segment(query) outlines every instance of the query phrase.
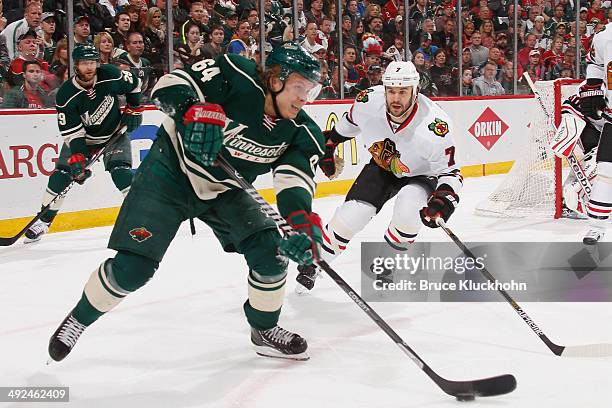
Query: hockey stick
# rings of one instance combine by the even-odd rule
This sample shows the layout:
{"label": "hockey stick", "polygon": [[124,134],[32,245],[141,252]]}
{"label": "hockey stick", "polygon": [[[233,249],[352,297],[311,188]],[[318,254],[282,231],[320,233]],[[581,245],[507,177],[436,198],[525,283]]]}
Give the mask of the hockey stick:
{"label": "hockey stick", "polygon": [[[538,336],[554,354],[558,356],[575,357],[605,357],[612,356],[612,344],[594,344],[574,346],[562,346],[552,342],[533,320],[527,314],[518,304],[503,288],[499,288],[498,291],[517,313]],[[445,223],[442,218],[437,218],[436,222],[464,253],[468,257],[476,261],[476,257],[471,251],[452,231]],[[495,284],[497,281],[493,275],[483,265],[480,271],[491,283]]]}
{"label": "hockey stick", "polygon": [[[72,180],[69,185],[61,192],[52,199],[47,205],[43,206],[39,212],[30,220],[26,226],[15,235],[11,237],[0,237],[0,246],[9,246],[13,244],[37,221],[48,211],[55,202],[66,195],[76,182]],[[89,169],[108,149],[109,147],[127,131],[127,126],[123,126],[111,136],[108,143],[104,147],[94,154],[84,169]]]}
{"label": "hockey stick", "polygon": [[[567,159],[571,169],[574,173],[579,182],[582,192],[589,198],[592,191],[592,186],[587,174],[573,152],[573,150],[567,157]],[[527,72],[524,72],[523,76],[534,94],[535,98],[537,99],[542,110],[547,117],[551,120],[553,119],[543,102],[539,93],[535,88],[535,85]],[[556,126],[553,120],[553,126]]]}
{"label": "hockey stick", "polygon": [[[446,393],[462,400],[470,400],[477,396],[494,396],[508,393],[516,389],[516,378],[510,374],[475,380],[461,381],[448,380],[440,376],[419,356],[402,339],[343,279],[323,260],[316,260],[317,265],[327,273],[334,281],[397,345],[400,349]],[[272,218],[284,235],[290,235],[296,233],[281,215],[269,204],[263,198],[248,181],[241,176],[225,158],[219,156],[216,163],[221,168],[235,181],[260,205],[263,213],[268,217]]]}

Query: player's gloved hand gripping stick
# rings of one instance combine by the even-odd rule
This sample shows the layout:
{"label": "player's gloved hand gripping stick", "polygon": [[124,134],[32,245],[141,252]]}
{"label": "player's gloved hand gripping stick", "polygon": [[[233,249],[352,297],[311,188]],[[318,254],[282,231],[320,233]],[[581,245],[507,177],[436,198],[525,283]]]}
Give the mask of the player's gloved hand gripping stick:
{"label": "player's gloved hand gripping stick", "polygon": [[[427,364],[366,302],[324,261],[320,259],[315,259],[315,263],[328,274],[341,289],[379,326],[418,367],[428,375],[444,392],[461,400],[470,400],[478,396],[493,396],[505,394],[513,391],[516,387],[516,380],[513,375],[507,374],[483,379],[463,381],[454,381],[446,379],[440,376],[431,368]],[[269,204],[262,197],[249,182],[240,175],[227,160],[220,156],[217,160],[216,164],[225,171],[234,180],[256,201],[260,204],[262,212],[273,219],[285,237],[290,237],[297,234],[292,226]],[[299,228],[300,224],[296,223],[292,217],[292,222]],[[315,224],[310,221],[310,225]]]}
{"label": "player's gloved hand gripping stick", "polygon": [[[105,146],[93,154],[89,162],[85,163],[79,160],[78,168],[75,166],[76,162],[70,163],[75,155],[71,156],[69,161],[73,174],[73,181],[61,192],[56,196],[35,215],[26,226],[15,235],[11,237],[0,237],[0,246],[9,246],[16,242],[36,221],[40,219],[58,199],[66,195],[75,183],[82,184],[85,180],[91,173],[89,169],[110,148],[127,130],[127,126],[122,126],[109,140]],[[75,171],[78,171],[80,175],[85,177],[79,177],[75,176]],[[83,158],[84,162],[84,155],[80,154]]]}
{"label": "player's gloved hand gripping stick", "polygon": [[185,126],[183,141],[185,149],[196,162],[204,166],[209,166],[213,164],[217,156],[223,145],[223,127],[225,126],[226,118],[225,112],[221,106],[217,104],[207,103],[196,103],[189,108],[183,117],[183,122]]}

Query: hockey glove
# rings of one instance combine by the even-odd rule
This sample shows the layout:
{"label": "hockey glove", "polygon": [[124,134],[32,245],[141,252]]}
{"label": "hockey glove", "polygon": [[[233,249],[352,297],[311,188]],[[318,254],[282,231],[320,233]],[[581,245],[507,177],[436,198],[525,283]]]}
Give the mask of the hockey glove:
{"label": "hockey glove", "polygon": [[132,132],[138,128],[142,123],[142,116],[144,109],[143,107],[133,107],[127,106],[122,116],[121,121],[122,125],[127,125],[127,132]]}
{"label": "hockey glove", "polygon": [[91,170],[86,169],[86,161],[85,156],[81,153],[76,153],[69,156],[68,163],[71,167],[71,171],[73,180],[79,184],[83,184],[87,178],[91,177]]}
{"label": "hockey glove", "polygon": [[286,236],[282,239],[279,245],[280,252],[298,264],[307,265],[312,264],[314,260],[319,258],[319,249],[322,243],[322,231],[321,220],[318,214],[314,213],[309,214],[302,210],[294,212],[287,217],[287,221],[294,229],[297,233]]}
{"label": "hockey glove", "polygon": [[325,146],[325,151],[319,162],[319,166],[325,175],[331,180],[335,179],[340,175],[343,170],[344,166],[344,160],[335,154],[335,151],[338,145],[338,143],[328,140]]}
{"label": "hockey glove", "polygon": [[433,192],[428,200],[427,205],[420,210],[420,216],[424,225],[430,228],[437,228],[436,218],[441,217],[444,221],[448,221],[448,220],[454,211],[459,202],[459,197],[450,189],[440,189]]}
{"label": "hockey glove", "polygon": [[603,81],[600,79],[587,79],[587,82],[579,88],[580,106],[581,110],[584,115],[594,119],[601,119],[600,112],[606,108],[605,94],[601,87]]}
{"label": "hockey glove", "polygon": [[191,106],[184,115],[183,121],[185,125],[183,140],[185,148],[198,163],[205,166],[209,166],[213,164],[217,156],[223,145],[223,127],[225,126],[226,116],[222,107],[218,104],[204,103],[198,103]]}

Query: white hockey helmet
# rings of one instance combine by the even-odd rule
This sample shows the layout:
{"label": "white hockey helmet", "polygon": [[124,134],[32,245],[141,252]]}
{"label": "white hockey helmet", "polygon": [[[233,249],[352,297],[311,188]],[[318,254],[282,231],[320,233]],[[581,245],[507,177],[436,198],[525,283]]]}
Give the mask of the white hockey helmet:
{"label": "white hockey helmet", "polygon": [[413,86],[418,88],[420,79],[420,76],[414,64],[409,61],[393,61],[388,65],[382,78],[382,82],[385,87],[404,87]]}

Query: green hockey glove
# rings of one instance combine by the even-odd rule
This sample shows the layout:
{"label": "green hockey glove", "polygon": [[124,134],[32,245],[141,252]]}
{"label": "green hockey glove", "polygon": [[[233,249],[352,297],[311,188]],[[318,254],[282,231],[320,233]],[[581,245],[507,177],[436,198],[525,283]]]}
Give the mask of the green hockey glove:
{"label": "green hockey glove", "polygon": [[142,116],[144,109],[143,107],[133,107],[127,106],[122,116],[121,121],[122,124],[127,126],[127,131],[131,132],[137,129],[141,125],[143,120]]}
{"label": "green hockey glove", "polygon": [[198,103],[191,106],[184,115],[183,121],[185,125],[185,129],[183,137],[183,141],[185,148],[197,162],[204,166],[209,166],[213,164],[217,156],[223,145],[223,129],[225,125],[226,117],[224,110],[220,105],[209,103]]}
{"label": "green hockey glove", "polygon": [[306,265],[312,264],[315,260],[319,258],[320,251],[320,247],[322,243],[322,233],[321,220],[318,214],[314,213],[309,214],[302,210],[294,212],[287,217],[287,221],[294,229],[298,233],[285,236],[279,245],[280,251],[293,261],[299,264]]}
{"label": "green hockey glove", "polygon": [[81,153],[76,153],[69,156],[68,163],[71,167],[71,171],[73,180],[79,184],[83,184],[87,178],[91,177],[91,170],[86,169],[86,161],[85,156]]}

